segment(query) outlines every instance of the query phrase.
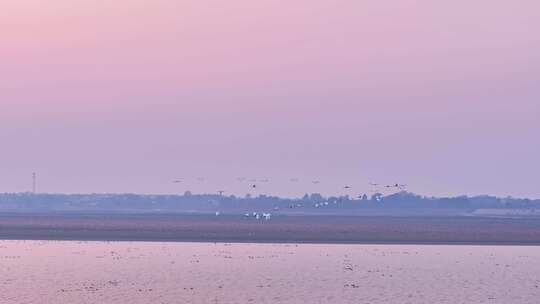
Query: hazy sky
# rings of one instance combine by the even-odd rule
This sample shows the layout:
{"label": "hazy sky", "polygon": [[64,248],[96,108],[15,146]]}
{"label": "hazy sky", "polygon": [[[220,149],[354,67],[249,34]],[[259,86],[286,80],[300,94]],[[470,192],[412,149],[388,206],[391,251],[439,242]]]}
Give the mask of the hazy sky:
{"label": "hazy sky", "polygon": [[[339,193],[344,183],[354,186],[349,195],[369,191],[368,182],[407,183],[411,191],[431,195],[486,194],[540,197],[540,1],[460,0],[449,1],[311,0],[288,1],[250,0],[134,0],[112,1],[80,0],[1,0],[0,11],[0,192],[29,191],[32,171],[39,172],[38,190],[46,192],[143,192],[164,193],[225,190],[241,194],[248,193],[248,186],[234,180],[239,177],[272,179],[258,191],[282,195],[298,195],[305,192]],[[170,183],[179,177],[188,180],[182,184]],[[193,181],[198,176],[208,178],[202,183]],[[321,180],[321,185],[311,185],[313,179]],[[293,177],[301,179],[300,183],[288,182]]]}

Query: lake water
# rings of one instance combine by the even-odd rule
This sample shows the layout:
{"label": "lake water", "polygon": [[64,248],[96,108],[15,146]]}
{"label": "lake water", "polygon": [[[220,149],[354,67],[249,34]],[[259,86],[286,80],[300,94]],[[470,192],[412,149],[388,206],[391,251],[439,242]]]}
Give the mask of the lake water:
{"label": "lake water", "polygon": [[369,245],[244,244],[116,242],[0,241],[0,304],[15,303],[127,303],[131,304],[166,303],[367,303],[431,303],[540,303],[540,247],[512,246]]}

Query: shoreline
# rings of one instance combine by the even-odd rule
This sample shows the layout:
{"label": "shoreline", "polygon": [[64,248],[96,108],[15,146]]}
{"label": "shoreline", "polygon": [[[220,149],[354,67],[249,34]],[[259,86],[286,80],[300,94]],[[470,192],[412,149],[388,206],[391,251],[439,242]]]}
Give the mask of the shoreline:
{"label": "shoreline", "polygon": [[511,219],[464,217],[362,217],[340,216],[278,216],[268,221],[242,218],[237,216],[187,215],[154,215],[150,216],[132,215],[12,215],[0,214],[0,240],[102,241],[155,242],[239,243],[329,244],[348,244],[445,245],[540,246],[540,220],[530,219]]}
{"label": "shoreline", "polygon": [[521,242],[432,242],[404,242],[400,241],[390,242],[362,242],[352,241],[348,242],[328,241],[323,240],[319,241],[294,241],[272,240],[230,240],[222,239],[218,240],[188,239],[179,240],[165,239],[113,239],[89,238],[85,239],[73,238],[11,238],[1,237],[0,241],[32,241],[55,242],[85,242],[108,243],[162,243],[185,244],[237,244],[260,245],[345,245],[402,246],[410,245],[417,246],[474,246],[483,247],[490,246],[513,247],[540,247],[540,242],[525,243]]}

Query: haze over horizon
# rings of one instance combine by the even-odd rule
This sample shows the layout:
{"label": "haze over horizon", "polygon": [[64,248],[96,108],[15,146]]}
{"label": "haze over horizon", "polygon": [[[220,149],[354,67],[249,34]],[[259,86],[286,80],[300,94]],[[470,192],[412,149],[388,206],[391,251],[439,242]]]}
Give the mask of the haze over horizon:
{"label": "haze over horizon", "polygon": [[[354,185],[354,194],[370,191],[369,182],[408,184],[410,192],[440,196],[491,194],[489,195],[540,198],[540,141],[537,134],[540,127],[540,7],[540,1],[400,1],[389,3],[374,0],[358,1],[250,1],[245,0],[217,1],[172,0],[99,2],[87,0],[4,0],[0,6],[0,67],[3,77],[0,86],[0,192],[30,191],[32,172],[39,172],[38,191],[74,193],[107,192],[157,193],[214,192],[222,189],[240,196],[250,192],[246,184],[235,181],[239,177],[273,180],[259,191],[280,196],[298,196],[308,192],[340,195],[344,184]],[[172,184],[174,179],[190,179],[188,183]],[[301,184],[291,183],[290,178],[300,178]],[[196,177],[206,177],[205,182],[196,182]],[[322,180],[317,186],[311,180]]]}

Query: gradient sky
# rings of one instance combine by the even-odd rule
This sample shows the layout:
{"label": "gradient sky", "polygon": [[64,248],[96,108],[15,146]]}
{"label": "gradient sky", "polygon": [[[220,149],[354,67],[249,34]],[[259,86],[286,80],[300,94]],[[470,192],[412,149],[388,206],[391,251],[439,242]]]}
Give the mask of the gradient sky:
{"label": "gradient sky", "polygon": [[[0,192],[29,191],[32,171],[39,173],[38,190],[45,192],[100,192],[173,193],[187,190],[210,192],[221,189],[243,195],[249,188],[235,177],[269,178],[273,181],[261,188],[260,192],[291,196],[313,191],[337,194],[345,183],[355,186],[349,195],[369,191],[368,182],[407,183],[413,192],[429,195],[487,194],[540,197],[540,2],[536,0],[509,1],[491,0],[456,1],[304,0],[295,1],[245,0],[134,0],[112,1],[78,0],[1,0],[0,15]],[[171,184],[177,178],[187,179],[183,184]],[[287,181],[294,176],[302,181],[296,184]],[[322,180],[317,187],[308,182],[315,179]],[[205,182],[194,182],[198,176],[207,177]]]}

